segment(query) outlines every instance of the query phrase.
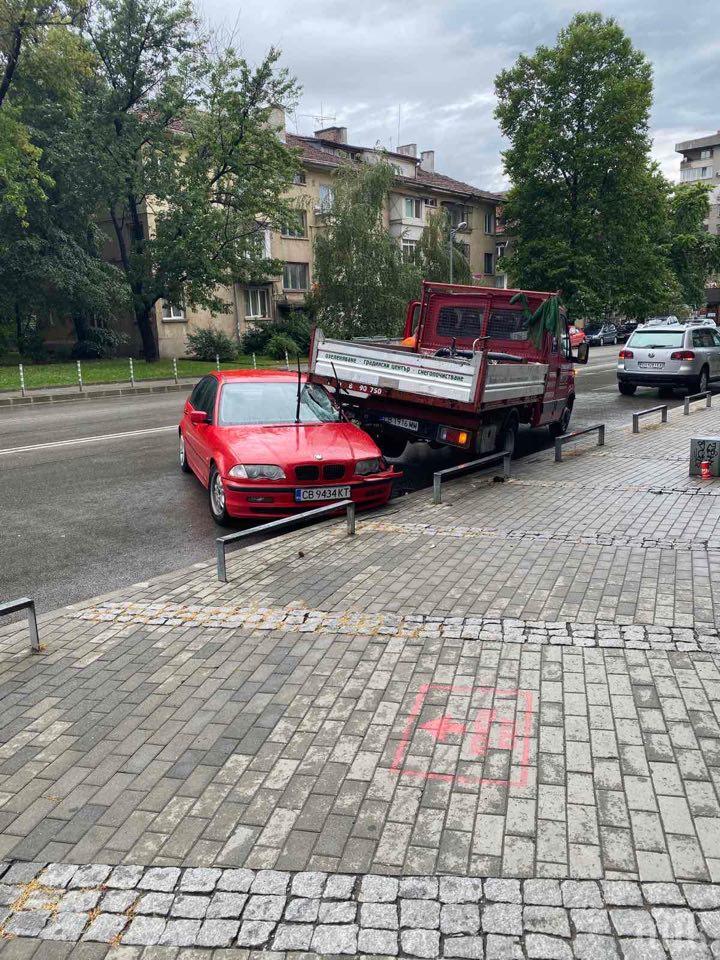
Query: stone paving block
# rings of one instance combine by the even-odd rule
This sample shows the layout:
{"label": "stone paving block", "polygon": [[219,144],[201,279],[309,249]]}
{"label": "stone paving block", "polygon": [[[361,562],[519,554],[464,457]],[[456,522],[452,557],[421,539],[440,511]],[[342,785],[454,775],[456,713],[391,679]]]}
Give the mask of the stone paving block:
{"label": "stone paving block", "polygon": [[16,862],[10,866],[3,877],[3,883],[8,885],[28,883],[33,880],[45,865],[44,863],[32,862]]}
{"label": "stone paving block", "polygon": [[400,913],[400,927],[412,927],[426,929],[438,929],[440,921],[440,904],[434,901],[404,899],[399,901]]}
{"label": "stone paving block", "polygon": [[327,879],[327,874],[316,871],[304,871],[296,874],[292,877],[291,886],[291,890],[292,894],[299,897],[312,898],[316,898],[321,896]]}
{"label": "stone paving block", "polygon": [[101,913],[92,920],[89,925],[83,936],[83,941],[93,941],[105,943],[109,943],[118,937],[128,922],[128,917],[110,913]]}
{"label": "stone paving block", "polygon": [[91,864],[78,867],[67,885],[71,888],[96,887],[105,882],[112,872],[112,867],[105,864]]}
{"label": "stone paving block", "polygon": [[78,865],[57,863],[50,863],[42,872],[39,878],[40,882],[45,886],[59,888],[67,887],[70,881],[79,868]]}
{"label": "stone paving block", "polygon": [[341,925],[318,925],[314,929],[311,945],[313,951],[320,954],[353,954],[357,951],[358,928],[355,924]]}
{"label": "stone paving block", "polygon": [[360,886],[359,900],[362,902],[392,902],[396,900],[398,896],[399,882],[396,878],[392,877],[368,875],[362,878]]}
{"label": "stone paving block", "polygon": [[211,901],[210,897],[206,896],[187,894],[177,894],[174,898],[170,911],[170,916],[174,918],[200,919],[204,918],[207,912]]}
{"label": "stone paving block", "polygon": [[621,946],[623,960],[666,960],[667,955],[661,941],[649,939],[623,940]]}
{"label": "stone paving block", "polygon": [[202,924],[197,934],[196,941],[198,947],[226,948],[231,946],[237,937],[240,924],[237,920],[206,919]]}
{"label": "stone paving block", "polygon": [[412,957],[429,958],[435,958],[439,956],[440,936],[437,931],[426,929],[409,929],[401,931],[401,948],[404,953]]}
{"label": "stone paving block", "polygon": [[134,917],[128,928],[123,935],[122,940],[123,944],[134,945],[151,945],[159,943],[160,939],[165,928],[166,923],[165,919],[156,917],[143,917]]}
{"label": "stone paving block", "polygon": [[445,903],[479,902],[482,898],[482,880],[477,878],[445,876],[440,878],[439,894],[440,900]]}
{"label": "stone paving block", "polygon": [[619,960],[620,956],[618,947],[613,937],[592,934],[578,934],[573,943],[574,954],[577,960]]}
{"label": "stone paving block", "polygon": [[138,889],[165,892],[169,892],[175,889],[181,873],[180,869],[175,867],[154,867],[147,870],[137,884]]}
{"label": "stone paving block", "polygon": [[[397,933],[384,929],[372,929],[364,928],[359,930],[358,939],[358,951],[363,954],[381,956],[396,956],[398,953],[398,937]],[[446,952],[445,955],[451,955]]]}
{"label": "stone paving block", "polygon": [[297,922],[312,923],[317,920],[321,901],[317,898],[296,898],[288,901],[285,911],[285,920],[291,922]]}
{"label": "stone paving block", "polygon": [[6,933],[23,937],[33,937],[38,936],[48,921],[51,915],[49,911],[45,910],[38,910],[34,911],[15,912],[5,925],[4,929]]}
{"label": "stone paving block", "polygon": [[598,884],[592,881],[584,881],[564,880],[561,884],[561,888],[564,906],[580,908],[584,907],[589,908],[602,908],[603,905]]}
{"label": "stone paving block", "polygon": [[252,870],[245,869],[224,870],[217,884],[217,890],[245,893],[249,891],[255,876]]}
{"label": "stone paving block", "polygon": [[167,893],[148,893],[141,896],[135,907],[135,912],[141,914],[167,916],[171,910],[175,895]]}
{"label": "stone paving block", "polygon": [[482,927],[485,932],[506,935],[521,935],[523,931],[522,918],[522,906],[514,904],[494,903],[484,907],[482,915]]}
{"label": "stone paving block", "polygon": [[247,894],[242,894],[220,891],[213,895],[207,907],[206,914],[207,919],[229,918],[227,919],[239,918],[247,900]]}
{"label": "stone paving block", "polygon": [[440,932],[447,935],[458,934],[477,934],[480,928],[480,911],[478,906],[474,904],[444,904],[440,916]]}
{"label": "stone paving block", "polygon": [[268,894],[285,896],[286,894],[290,878],[289,873],[285,872],[270,870],[260,870],[256,875],[251,887],[252,894]]}
{"label": "stone paving block", "polygon": [[217,882],[222,872],[220,869],[212,868],[190,868],[184,870],[180,881],[179,889],[184,892],[193,893],[206,893],[214,891]]}
{"label": "stone paving block", "polygon": [[269,921],[275,921],[279,920],[285,908],[285,896],[263,895],[251,895],[245,906],[243,917],[246,920]]}
{"label": "stone paving block", "polygon": [[167,922],[158,942],[162,945],[176,947],[186,947],[193,946],[196,942],[201,925],[201,921],[197,919],[169,919]]}
{"label": "stone paving block", "polygon": [[525,944],[528,958],[540,960],[573,960],[573,952],[571,947],[567,942],[545,934],[531,933],[526,937]]}
{"label": "stone paving block", "polygon": [[536,933],[546,934],[551,936],[570,937],[570,929],[567,912],[561,908],[544,906],[525,906],[523,910],[523,924],[526,931]]}
{"label": "stone paving block", "polygon": [[700,935],[692,911],[683,908],[653,907],[651,912],[660,936],[666,939],[699,939]]}
{"label": "stone paving block", "polygon": [[120,865],[115,867],[109,877],[105,882],[105,885],[110,888],[127,889],[132,889],[138,886],[140,880],[143,874],[144,868],[140,866],[132,865]]}
{"label": "stone paving block", "polygon": [[357,912],[357,903],[354,901],[322,901],[319,907],[319,921],[321,924],[342,923],[355,923]]}
{"label": "stone paving block", "polygon": [[39,936],[44,939],[63,941],[75,941],[79,940],[88,921],[87,913],[59,912],[53,916],[40,932]]}
{"label": "stone paving block", "polygon": [[324,899],[336,899],[345,900],[351,898],[357,879],[354,875],[348,875],[338,874],[328,876],[323,895]]}

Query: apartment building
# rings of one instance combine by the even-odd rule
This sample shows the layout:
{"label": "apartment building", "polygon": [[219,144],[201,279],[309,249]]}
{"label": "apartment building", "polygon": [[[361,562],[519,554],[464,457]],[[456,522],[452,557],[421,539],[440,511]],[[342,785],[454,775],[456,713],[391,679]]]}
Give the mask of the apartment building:
{"label": "apartment building", "polygon": [[384,214],[386,228],[410,258],[432,211],[447,207],[453,226],[467,225],[456,233],[456,242],[462,245],[477,281],[493,285],[496,281],[495,211],[499,196],[436,172],[434,150],[418,152],[416,144],[407,144],[394,151],[348,144],[346,127],[332,126],[316,131],[313,136],[301,136],[284,131],[284,121],[278,131],[288,145],[299,150],[302,168],[290,191],[297,204],[297,214],[279,231],[266,231],[264,239],[267,255],[282,262],[282,274],[265,283],[251,286],[237,284],[222,295],[232,306],[227,314],[211,314],[164,303],[157,304],[156,317],[160,356],[182,356],[186,352],[186,332],[212,323],[232,336],[240,338],[248,326],[260,320],[277,317],[283,312],[302,308],[314,281],[314,241],[317,231],[324,228],[332,202],[334,177],[339,165],[346,161],[375,162],[383,155],[393,166],[398,174]]}
{"label": "apartment building", "polygon": [[710,214],[706,222],[708,231],[714,234],[720,234],[720,130],[714,134],[686,141],[676,144],[675,151],[681,154],[680,173],[681,182],[701,182],[709,184],[712,188],[709,196],[710,204]]}

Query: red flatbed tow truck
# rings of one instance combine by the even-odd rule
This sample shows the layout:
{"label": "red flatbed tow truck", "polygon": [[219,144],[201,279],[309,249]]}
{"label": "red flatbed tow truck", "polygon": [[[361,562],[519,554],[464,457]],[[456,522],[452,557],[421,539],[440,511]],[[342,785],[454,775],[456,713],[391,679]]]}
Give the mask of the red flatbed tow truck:
{"label": "red flatbed tow truck", "polygon": [[[559,305],[549,303],[557,294],[540,292],[423,282],[421,300],[409,303],[402,341],[370,339],[343,341],[325,338],[321,330],[315,330],[310,350],[309,380],[335,389],[388,456],[399,456],[408,441],[423,441],[435,446],[453,446],[479,455],[496,450],[513,449],[519,425],[546,426],[555,437],[568,430],[575,397],[574,363],[587,363],[587,344],[581,344],[573,356],[566,317]],[[544,321],[546,314],[558,318],[550,329]],[[543,304],[557,308],[543,314]]]}

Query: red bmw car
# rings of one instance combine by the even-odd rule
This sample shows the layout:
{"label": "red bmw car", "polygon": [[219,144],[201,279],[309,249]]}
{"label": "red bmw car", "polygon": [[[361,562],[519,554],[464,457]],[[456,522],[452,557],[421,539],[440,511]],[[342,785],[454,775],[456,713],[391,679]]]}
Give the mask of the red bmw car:
{"label": "red bmw car", "polygon": [[337,500],[352,499],[360,509],[387,504],[397,472],[387,465],[374,441],[356,425],[346,421],[334,400],[322,386],[307,383],[305,376],[279,371],[244,370],[215,372],[200,379],[186,403],[179,429],[179,457],[181,470],[194,473],[208,489],[210,512],[218,524],[225,524],[231,518],[277,518]]}

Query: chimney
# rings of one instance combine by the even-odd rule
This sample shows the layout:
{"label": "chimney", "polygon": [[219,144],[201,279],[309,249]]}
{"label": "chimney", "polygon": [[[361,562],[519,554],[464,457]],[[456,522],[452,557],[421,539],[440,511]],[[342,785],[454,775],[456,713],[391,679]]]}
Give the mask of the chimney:
{"label": "chimney", "polygon": [[429,173],[434,173],[435,154],[434,150],[421,151],[421,158],[420,165],[421,169]]}
{"label": "chimney", "polygon": [[315,131],[314,135],[316,138],[331,141],[342,144],[347,144],[347,127],[331,126]]}
{"label": "chimney", "polygon": [[398,146],[396,152],[413,158],[417,158],[417,143],[411,143],[404,145]]}
{"label": "chimney", "polygon": [[285,108],[279,104],[273,104],[270,111],[269,122],[270,127],[274,129],[281,142],[286,142],[286,121]]}

